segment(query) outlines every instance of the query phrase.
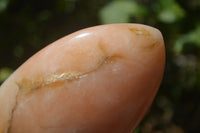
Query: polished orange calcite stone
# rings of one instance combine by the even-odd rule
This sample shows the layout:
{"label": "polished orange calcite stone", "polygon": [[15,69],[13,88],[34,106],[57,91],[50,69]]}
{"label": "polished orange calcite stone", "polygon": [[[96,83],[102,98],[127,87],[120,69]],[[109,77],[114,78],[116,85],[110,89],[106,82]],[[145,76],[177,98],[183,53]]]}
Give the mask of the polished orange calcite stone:
{"label": "polished orange calcite stone", "polygon": [[137,24],[112,24],[93,27],[82,30],[69,35],[58,40],[46,47],[34,55],[15,71],[3,84],[0,88],[0,133],[130,133],[134,130],[145,114],[150,106],[155,96],[161,82],[163,74],[165,62],[165,51],[163,39],[161,33],[156,29],[148,26]]}

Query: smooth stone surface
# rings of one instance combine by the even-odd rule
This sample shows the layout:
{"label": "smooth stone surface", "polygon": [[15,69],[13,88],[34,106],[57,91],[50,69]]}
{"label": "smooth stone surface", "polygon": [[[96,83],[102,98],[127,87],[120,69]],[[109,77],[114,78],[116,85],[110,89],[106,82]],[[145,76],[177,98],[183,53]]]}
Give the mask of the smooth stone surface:
{"label": "smooth stone surface", "polygon": [[141,120],[153,101],[162,79],[165,62],[165,51],[163,39],[161,33],[156,29],[148,26],[137,24],[113,24],[109,25],[105,25],[89,28],[76,32],[58,40],[41,50],[28,60],[9,77],[0,88],[0,133],[131,133],[136,127]]}

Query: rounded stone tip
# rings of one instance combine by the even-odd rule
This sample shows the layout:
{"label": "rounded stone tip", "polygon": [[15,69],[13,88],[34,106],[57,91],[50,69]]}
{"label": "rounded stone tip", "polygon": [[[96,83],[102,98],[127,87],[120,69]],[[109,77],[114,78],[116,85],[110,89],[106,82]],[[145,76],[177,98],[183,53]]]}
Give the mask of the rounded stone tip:
{"label": "rounded stone tip", "polygon": [[37,53],[16,70],[4,83],[0,89],[0,133],[64,133],[70,133],[74,132],[85,133],[129,133],[136,128],[151,104],[153,100],[161,82],[163,74],[165,62],[165,51],[163,39],[159,30],[151,27],[139,24],[111,24],[88,28],[71,34],[60,39],[51,44]]}

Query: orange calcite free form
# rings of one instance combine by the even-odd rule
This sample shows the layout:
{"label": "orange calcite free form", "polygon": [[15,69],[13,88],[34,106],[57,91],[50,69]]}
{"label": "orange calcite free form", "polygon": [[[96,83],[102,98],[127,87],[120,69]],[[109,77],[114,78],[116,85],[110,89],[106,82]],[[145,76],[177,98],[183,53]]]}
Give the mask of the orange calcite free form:
{"label": "orange calcite free form", "polygon": [[163,39],[161,33],[156,29],[148,26],[137,24],[111,24],[88,28],[71,34],[60,39],[49,45],[34,55],[21,66],[4,82],[0,88],[0,133],[132,133],[147,111],[151,104],[156,94],[162,79],[165,62],[165,51]]}

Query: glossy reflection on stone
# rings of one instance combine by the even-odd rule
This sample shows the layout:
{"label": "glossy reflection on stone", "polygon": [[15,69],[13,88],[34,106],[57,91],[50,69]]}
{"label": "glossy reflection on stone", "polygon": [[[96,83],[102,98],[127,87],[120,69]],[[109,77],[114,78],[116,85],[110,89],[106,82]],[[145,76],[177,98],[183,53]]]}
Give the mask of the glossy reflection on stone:
{"label": "glossy reflection on stone", "polygon": [[89,28],[76,32],[58,40],[41,50],[28,60],[13,73],[3,84],[0,89],[0,133],[93,133],[131,133],[136,127],[141,120],[151,104],[159,87],[163,74],[165,62],[165,52],[163,39],[161,33],[156,29],[148,26],[137,24],[112,24],[110,25],[105,25]]}

